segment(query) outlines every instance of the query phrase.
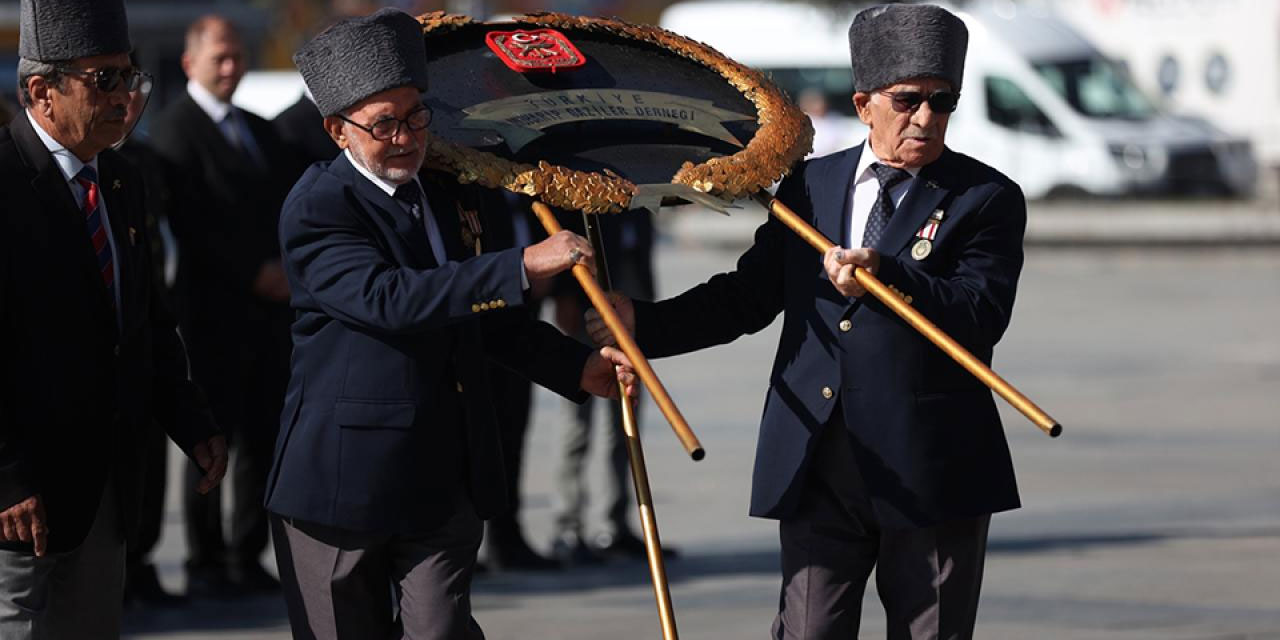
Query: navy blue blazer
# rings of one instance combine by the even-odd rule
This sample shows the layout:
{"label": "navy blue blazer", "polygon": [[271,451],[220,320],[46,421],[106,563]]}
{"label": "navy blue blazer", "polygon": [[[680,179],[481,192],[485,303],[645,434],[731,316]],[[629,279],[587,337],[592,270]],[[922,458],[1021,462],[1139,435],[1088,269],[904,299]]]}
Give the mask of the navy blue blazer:
{"label": "navy blue blazer", "polygon": [[[854,300],[840,295],[826,277],[821,254],[772,217],[756,231],[754,244],[741,256],[734,271],[722,273],[676,297],[656,303],[636,303],[637,340],[650,357],[673,355],[724,343],[765,328],[782,312],[784,321],[762,419],[753,478],[751,515],[782,519],[793,513],[808,478],[807,471],[818,436],[836,406],[841,407],[874,513],[883,528],[909,528],[1014,508],[1020,505],[1009,451],[991,392],[872,296]],[[882,256],[878,277],[910,298],[913,306],[986,363],[1008,324],[1023,258],[1022,239],[1026,221],[1025,200],[1018,186],[996,171],[964,155],[947,150],[915,178],[876,248]],[[778,198],[829,238],[840,240],[847,225],[848,201],[860,146],[804,163],[779,186]],[[917,261],[909,254],[915,235],[938,208],[945,212],[929,256]]]}
{"label": "navy blue blazer", "polygon": [[350,530],[385,533],[413,533],[436,526],[461,509],[472,508],[483,518],[502,512],[506,504],[501,451],[485,369],[489,358],[573,400],[584,401],[579,379],[590,350],[546,324],[504,310],[523,304],[521,248],[477,255],[462,243],[459,209],[504,205],[498,195],[460,187],[451,177],[425,171],[420,177],[447,248],[448,262],[437,264],[423,230],[396,201],[358,173],[342,154],[330,163],[317,163],[307,170],[287,198],[280,220],[280,235],[295,313],[290,381],[266,497],[267,507],[277,514]]}
{"label": "navy blue blazer", "polygon": [[[188,379],[186,354],[153,275],[141,177],[116,152],[104,151],[98,155],[99,183],[114,240],[122,323],[118,323],[107,288],[102,281],[84,219],[65,178],[24,113],[19,113],[9,126],[0,130],[0,242],[0,413],[0,510],[39,493],[47,511],[50,553],[78,548],[92,525],[108,478],[113,478],[124,536],[131,538],[135,532],[147,460],[143,453],[158,424],[186,451],[217,433],[204,396]],[[30,543],[3,543],[1,548],[30,550]]]}

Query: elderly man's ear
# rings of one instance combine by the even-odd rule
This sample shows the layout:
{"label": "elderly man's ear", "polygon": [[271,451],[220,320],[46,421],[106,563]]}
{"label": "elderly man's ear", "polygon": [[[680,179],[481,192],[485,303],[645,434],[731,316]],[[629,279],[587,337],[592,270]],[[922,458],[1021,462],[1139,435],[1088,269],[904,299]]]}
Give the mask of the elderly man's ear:
{"label": "elderly man's ear", "polygon": [[348,141],[343,131],[343,121],[336,116],[326,116],[323,121],[323,125],[326,132],[340,149],[346,149],[348,145]]}
{"label": "elderly man's ear", "polygon": [[852,97],[852,101],[855,107],[857,113],[861,121],[865,124],[871,125],[871,116],[869,108],[869,104],[871,99],[871,94],[863,92],[855,92]]}

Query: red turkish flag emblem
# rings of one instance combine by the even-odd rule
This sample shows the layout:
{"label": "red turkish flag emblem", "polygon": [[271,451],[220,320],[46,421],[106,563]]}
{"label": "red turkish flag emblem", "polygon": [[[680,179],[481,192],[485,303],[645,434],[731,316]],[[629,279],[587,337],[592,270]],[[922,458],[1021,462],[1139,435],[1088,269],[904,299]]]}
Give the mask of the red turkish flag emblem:
{"label": "red turkish flag emblem", "polygon": [[560,69],[572,69],[585,65],[585,57],[564,34],[552,29],[539,29],[528,31],[489,32],[486,36],[486,43],[505,65],[515,71],[523,73],[543,71],[555,72]]}

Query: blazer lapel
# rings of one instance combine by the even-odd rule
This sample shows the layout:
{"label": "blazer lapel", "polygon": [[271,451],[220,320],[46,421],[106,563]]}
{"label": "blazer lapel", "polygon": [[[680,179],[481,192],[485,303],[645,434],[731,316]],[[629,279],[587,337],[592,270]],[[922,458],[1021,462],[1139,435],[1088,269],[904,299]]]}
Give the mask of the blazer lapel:
{"label": "blazer lapel", "polygon": [[[862,152],[862,144],[844,151],[842,156],[829,168],[829,175],[820,177],[816,184],[819,189],[813,196],[814,222],[815,228],[834,244],[842,246],[848,245],[845,236],[849,222],[849,196],[856,176],[853,175]],[[815,184],[811,179],[809,184]]]}
{"label": "blazer lapel", "polygon": [[473,256],[471,247],[464,246],[461,240],[461,222],[459,218],[459,202],[436,178],[420,174],[420,181],[424,188],[431,213],[434,217],[447,255],[447,259],[453,261],[461,261]]}
{"label": "blazer lapel", "polygon": [[881,254],[895,255],[904,249],[919,230],[923,227],[929,216],[948,195],[949,190],[940,178],[945,172],[944,164],[949,152],[945,150],[943,156],[937,161],[923,168],[913,181],[908,192],[891,218],[876,248]]}
{"label": "blazer lapel", "polygon": [[349,178],[358,196],[365,200],[376,217],[382,220],[385,225],[390,226],[418,263],[404,266],[427,268],[438,266],[431,250],[423,228],[412,217],[395,199],[358,172],[342,153],[333,163],[342,163],[350,174]]}
{"label": "blazer lapel", "polygon": [[144,318],[136,297],[137,291],[130,285],[135,277],[150,278],[150,274],[135,274],[137,266],[133,261],[137,230],[133,225],[130,194],[135,186],[125,184],[120,178],[121,173],[116,165],[116,158],[108,152],[99,154],[100,182],[99,188],[106,210],[115,248],[113,259],[118,267],[119,277],[115,284],[121,300],[122,336],[127,336],[132,329],[142,324]]}
{"label": "blazer lapel", "polygon": [[68,181],[32,127],[26,116],[20,112],[10,126],[14,139],[28,163],[36,172],[32,182],[33,189],[38,194],[48,222],[54,229],[52,236],[63,242],[69,259],[78,263],[88,289],[94,292],[107,315],[112,315],[112,326],[116,320],[110,312],[111,302],[97,266],[97,260],[88,233],[85,219],[72,194]]}

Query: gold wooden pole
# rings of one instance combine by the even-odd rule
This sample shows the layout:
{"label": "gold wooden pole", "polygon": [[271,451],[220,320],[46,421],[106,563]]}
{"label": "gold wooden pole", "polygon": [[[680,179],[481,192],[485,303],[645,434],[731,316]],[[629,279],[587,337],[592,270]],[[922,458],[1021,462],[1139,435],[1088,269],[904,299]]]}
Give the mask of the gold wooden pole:
{"label": "gold wooden pole", "polygon": [[[678,640],[678,635],[661,546],[656,517],[643,451],[640,440],[634,400],[625,394],[625,385],[619,382],[622,424],[641,524],[643,538],[664,640]],[[585,229],[595,251],[597,282],[606,291],[612,289],[605,250],[599,227],[597,215],[583,213]]]}
{"label": "gold wooden pole", "polygon": [[678,636],[665,567],[653,502],[635,416],[633,400],[624,394],[620,398],[623,414],[623,426],[641,524],[643,538],[664,640],[677,640]]}
{"label": "gold wooden pole", "polygon": [[[705,451],[675,404],[612,306],[603,290],[594,280],[588,267],[580,263],[573,266],[572,273],[587,294],[592,304],[613,334],[619,347],[629,358],[635,371],[670,424],[680,442],[694,461],[705,458]],[[531,207],[550,236],[562,230],[550,209],[543,203],[535,201]]]}
{"label": "gold wooden pole", "polygon": [[[1062,433],[1062,426],[1024,395],[898,296],[873,275],[861,268],[855,268],[854,273],[857,282],[977,378],[1007,401],[1049,436],[1056,437]],[[781,202],[764,192],[760,192],[755,197],[767,210],[819,251],[824,253],[835,245]]]}

